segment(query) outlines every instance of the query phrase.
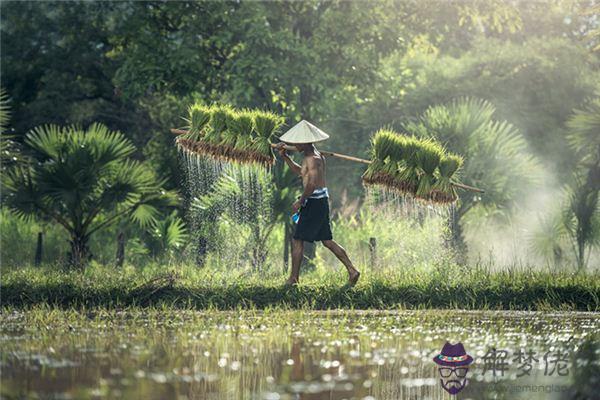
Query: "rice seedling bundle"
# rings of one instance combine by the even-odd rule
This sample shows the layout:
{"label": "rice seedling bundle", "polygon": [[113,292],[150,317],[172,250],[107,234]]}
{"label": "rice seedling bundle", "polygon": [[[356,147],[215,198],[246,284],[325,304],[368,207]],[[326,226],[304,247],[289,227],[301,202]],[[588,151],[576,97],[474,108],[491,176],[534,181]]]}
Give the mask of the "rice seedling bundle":
{"label": "rice seedling bundle", "polygon": [[241,153],[246,152],[249,148],[254,138],[254,121],[253,117],[252,112],[248,110],[244,110],[238,114],[235,120],[232,128],[235,132],[236,138],[235,142],[234,147],[237,151]]}
{"label": "rice seedling bundle", "polygon": [[212,144],[219,144],[222,139],[222,134],[227,128],[227,122],[234,111],[230,106],[224,105],[216,105],[211,108],[211,116],[209,124],[209,129],[207,129],[205,136],[201,139],[205,142]]}
{"label": "rice seedling bundle", "polygon": [[462,164],[462,158],[452,154],[447,154],[444,148],[436,141],[430,138],[423,139],[412,136],[401,135],[389,129],[381,129],[374,134],[371,141],[371,163],[363,176],[363,182],[367,185],[378,185],[425,200],[439,202],[451,202],[456,200],[456,193],[451,179]]}
{"label": "rice seedling bundle", "polygon": [[186,137],[187,138],[192,140],[199,141],[205,133],[204,131],[210,120],[211,116],[211,107],[206,106],[197,103],[189,106],[188,111],[189,118],[184,118],[188,123],[190,128]]}
{"label": "rice seedling bundle", "polygon": [[244,134],[241,130],[243,124],[238,122],[241,115],[239,112],[231,110],[233,111],[226,113],[225,118],[225,129],[221,133],[219,144],[223,149],[224,153],[228,154],[232,154],[238,136]]}
{"label": "rice seedling bundle", "polygon": [[416,192],[417,196],[423,198],[427,198],[431,191],[435,180],[434,174],[439,165],[440,161],[444,154],[443,148],[438,143],[431,140],[421,141],[420,148],[416,156],[418,160],[418,165],[423,172],[419,178],[419,183]]}
{"label": "rice seedling bundle", "polygon": [[189,123],[189,131],[178,138],[177,143],[187,151],[208,156],[214,159],[222,161],[245,163],[253,163],[263,165],[271,165],[274,161],[274,156],[271,146],[271,140],[284,121],[282,117],[272,113],[264,111],[243,109],[238,111],[227,105],[215,105],[210,107],[194,104],[188,108],[189,117],[184,119]]}
{"label": "rice seedling bundle", "polygon": [[439,164],[437,178],[433,186],[431,194],[432,200],[439,202],[452,202],[456,200],[457,196],[456,190],[452,183],[451,179],[452,179],[463,164],[464,160],[461,156],[454,154],[447,154],[442,157]]}
{"label": "rice seedling bundle", "polygon": [[271,143],[274,135],[284,123],[284,118],[276,114],[267,111],[257,110],[253,112],[255,132],[256,134],[251,143],[249,149],[254,155],[256,159],[255,161],[259,163],[268,165],[273,163],[274,157]]}
{"label": "rice seedling bundle", "polygon": [[405,193],[415,194],[417,188],[419,183],[419,179],[422,170],[419,166],[420,157],[418,156],[421,149],[421,141],[413,136],[405,136],[403,147],[403,157],[398,164],[398,170],[396,176],[397,181],[396,186],[399,190]]}
{"label": "rice seedling bundle", "polygon": [[375,185],[378,184],[387,185],[393,180],[393,176],[387,173],[384,169],[392,154],[397,146],[398,135],[393,131],[385,129],[381,129],[375,133],[371,139],[371,155],[372,161],[363,176],[363,179],[366,183]]}

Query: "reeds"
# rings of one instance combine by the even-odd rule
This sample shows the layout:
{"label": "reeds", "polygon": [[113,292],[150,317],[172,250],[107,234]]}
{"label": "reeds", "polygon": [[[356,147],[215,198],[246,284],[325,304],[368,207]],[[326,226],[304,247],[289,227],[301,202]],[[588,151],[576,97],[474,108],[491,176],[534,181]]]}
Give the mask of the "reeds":
{"label": "reeds", "polygon": [[263,166],[269,166],[273,164],[275,159],[271,146],[271,139],[284,122],[284,118],[268,111],[244,109],[237,110],[227,105],[218,105],[206,106],[199,104],[193,104],[188,109],[188,117],[184,118],[188,123],[188,132],[177,139],[177,144],[186,151],[207,156],[216,160],[239,163],[256,164]]}
{"label": "reeds", "polygon": [[382,186],[388,189],[411,195],[416,198],[439,203],[453,203],[457,198],[456,192],[452,184],[453,178],[462,165],[463,159],[459,156],[446,152],[442,145],[430,138],[423,139],[412,136],[401,135],[389,129],[381,129],[373,135],[371,142],[371,155],[372,161],[362,178],[366,185]]}

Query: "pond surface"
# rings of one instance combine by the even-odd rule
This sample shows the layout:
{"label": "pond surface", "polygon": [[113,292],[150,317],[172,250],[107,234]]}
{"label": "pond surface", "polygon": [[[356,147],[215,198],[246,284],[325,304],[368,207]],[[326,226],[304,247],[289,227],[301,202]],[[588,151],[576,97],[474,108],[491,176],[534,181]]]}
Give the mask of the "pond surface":
{"label": "pond surface", "polygon": [[[347,312],[272,311],[207,312],[160,310],[116,312],[86,311],[81,312],[47,309],[22,312],[3,312],[0,316],[1,398],[82,399],[350,399],[526,399],[587,399],[598,395],[600,371],[600,314],[594,313],[469,312],[451,311]],[[457,383],[447,383],[447,388],[468,384],[453,397],[441,387],[439,366],[433,361],[447,341],[453,344],[461,342],[473,361]]]}

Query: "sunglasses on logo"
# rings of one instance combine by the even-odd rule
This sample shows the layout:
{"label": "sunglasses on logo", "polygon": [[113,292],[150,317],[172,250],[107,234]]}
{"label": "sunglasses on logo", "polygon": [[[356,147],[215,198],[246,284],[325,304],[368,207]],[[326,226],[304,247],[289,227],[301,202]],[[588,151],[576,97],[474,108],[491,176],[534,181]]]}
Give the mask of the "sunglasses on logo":
{"label": "sunglasses on logo", "polygon": [[440,373],[441,377],[446,378],[450,377],[453,372],[457,377],[461,378],[464,378],[468,372],[468,368],[448,368],[440,367],[442,368],[438,368]]}

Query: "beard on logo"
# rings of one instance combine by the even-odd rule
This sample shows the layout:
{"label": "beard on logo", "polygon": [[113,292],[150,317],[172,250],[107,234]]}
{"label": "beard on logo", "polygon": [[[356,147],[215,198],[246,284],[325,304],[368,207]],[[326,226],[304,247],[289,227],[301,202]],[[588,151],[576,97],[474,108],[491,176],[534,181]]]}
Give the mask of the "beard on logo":
{"label": "beard on logo", "polygon": [[461,391],[464,387],[466,383],[466,379],[464,380],[453,380],[455,379],[445,381],[442,379],[440,379],[441,385],[449,394],[454,395]]}

